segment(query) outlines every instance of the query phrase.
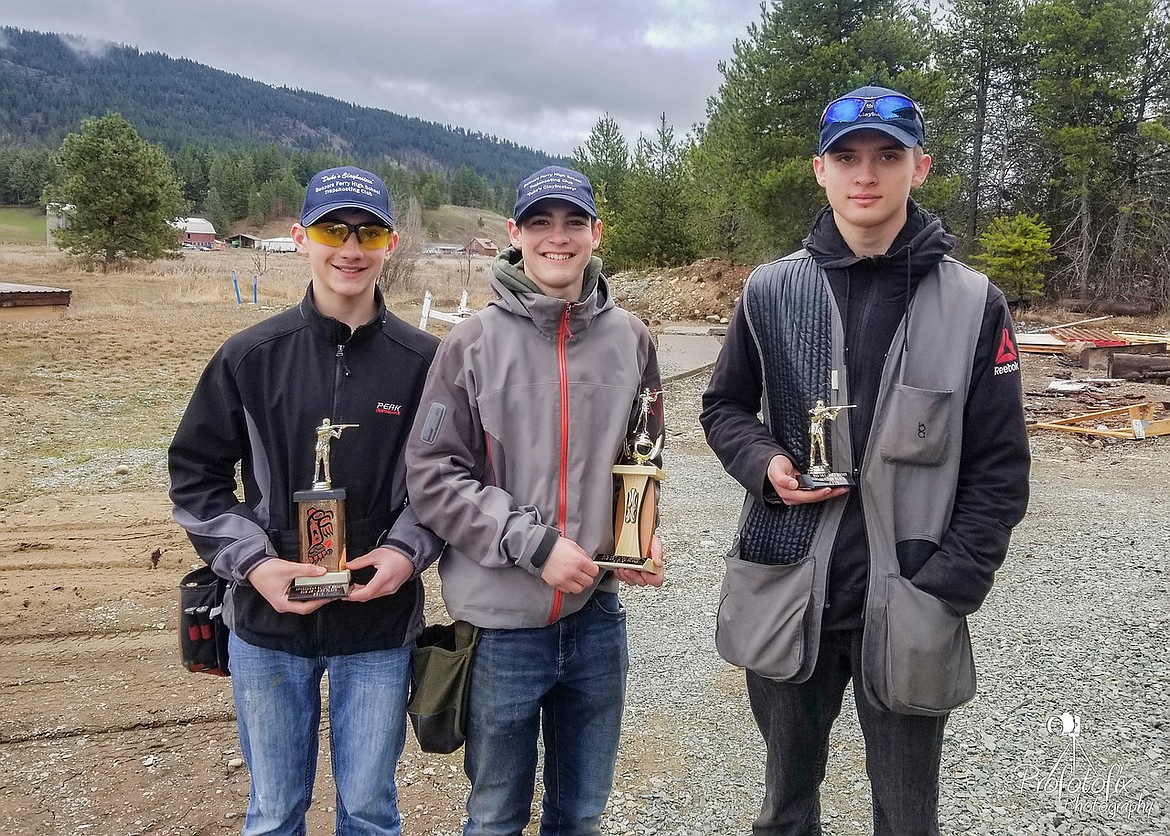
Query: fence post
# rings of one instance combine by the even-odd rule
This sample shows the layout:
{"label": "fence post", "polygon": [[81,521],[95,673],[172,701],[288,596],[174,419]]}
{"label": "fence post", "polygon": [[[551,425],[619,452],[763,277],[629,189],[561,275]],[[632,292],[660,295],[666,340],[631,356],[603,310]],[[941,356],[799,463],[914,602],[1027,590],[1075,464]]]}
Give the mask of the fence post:
{"label": "fence post", "polygon": [[432,295],[428,289],[424,294],[421,309],[421,314],[418,328],[425,331],[427,329],[432,301]]}

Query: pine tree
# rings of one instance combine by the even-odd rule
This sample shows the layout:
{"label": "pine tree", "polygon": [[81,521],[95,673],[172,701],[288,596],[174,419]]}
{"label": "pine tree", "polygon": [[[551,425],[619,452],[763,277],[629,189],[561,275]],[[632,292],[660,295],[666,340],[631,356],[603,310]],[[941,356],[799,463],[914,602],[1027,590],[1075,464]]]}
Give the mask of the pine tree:
{"label": "pine tree", "polygon": [[66,136],[59,154],[60,181],[45,190],[44,201],[67,207],[63,213],[69,225],[55,232],[57,245],[82,258],[99,261],[105,270],[123,258],[153,260],[173,254],[178,249],[178,233],[174,224],[189,211],[170,163],[161,147],[145,142],[122,116],[114,112],[84,120],[79,133]]}
{"label": "pine tree", "polygon": [[1036,216],[1021,213],[1011,217],[999,217],[993,220],[978,240],[983,251],[971,258],[972,264],[985,273],[1011,299],[1029,301],[1042,295],[1044,288],[1044,277],[1040,266],[1053,260],[1050,238],[1051,229]]}
{"label": "pine tree", "polygon": [[707,247],[722,246],[715,231],[741,239],[738,255],[754,260],[794,249],[824,200],[811,171],[810,158],[816,152],[819,117],[825,102],[853,88],[868,84],[890,85],[917,99],[928,111],[943,93],[942,73],[927,70],[930,56],[929,31],[925,15],[896,0],[778,0],[761,4],[761,20],[749,27],[747,38],[735,42],[732,59],[720,66],[724,80],[717,95],[708,103],[708,122],[701,132],[693,163],[697,181],[693,198],[699,207],[699,227],[708,231]]}
{"label": "pine tree", "polygon": [[1006,190],[1020,191],[1014,182],[1022,148],[1026,148],[1022,93],[1021,38],[1022,0],[953,0],[945,14],[935,53],[948,76],[949,87],[946,105],[931,121],[951,137],[948,159],[943,160],[948,170],[962,174],[964,227],[969,242],[976,238],[981,211],[1000,211]]}
{"label": "pine tree", "polygon": [[[1087,299],[1095,295],[1094,278],[1109,259],[1109,251],[1125,245],[1112,233],[1129,222],[1130,209],[1124,204],[1147,197],[1160,201],[1166,190],[1150,182],[1145,196],[1134,193],[1140,185],[1127,170],[1140,120],[1134,105],[1139,99],[1138,86],[1146,26],[1151,10],[1150,0],[1039,0],[1026,8],[1024,33],[1032,54],[1030,105],[1040,139],[1042,157],[1035,190],[1046,198],[1044,216],[1057,234],[1056,248],[1062,260],[1059,278],[1074,295]],[[1151,157],[1158,169],[1165,146]]]}
{"label": "pine tree", "polygon": [[634,163],[625,185],[622,211],[610,212],[620,218],[616,229],[611,230],[610,245],[614,260],[619,267],[638,265],[668,266],[689,263],[697,253],[684,195],[686,175],[683,150],[674,138],[673,130],[662,113],[659,128],[654,139],[640,137],[635,147]]}
{"label": "pine tree", "polygon": [[622,192],[631,170],[631,164],[629,147],[616,120],[606,113],[597,121],[585,143],[573,151],[572,166],[588,178],[595,190],[603,189],[607,196],[611,210],[620,212],[622,204]]}

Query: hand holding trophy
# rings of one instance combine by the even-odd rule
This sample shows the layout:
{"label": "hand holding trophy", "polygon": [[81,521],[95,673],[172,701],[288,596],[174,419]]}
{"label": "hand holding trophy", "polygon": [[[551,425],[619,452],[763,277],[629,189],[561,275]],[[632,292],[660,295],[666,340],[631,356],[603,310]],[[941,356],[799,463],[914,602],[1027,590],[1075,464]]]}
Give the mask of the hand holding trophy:
{"label": "hand holding trophy", "polygon": [[633,429],[624,441],[622,461],[612,467],[612,472],[622,478],[615,516],[615,547],[613,556],[604,556],[594,559],[598,566],[609,569],[630,569],[657,574],[658,569],[650,557],[651,543],[657,524],[658,483],[665,477],[664,471],[653,462],[661,452],[664,441],[662,434],[655,438],[650,435],[649,422],[653,404],[657,402],[662,390],[653,391],[648,388],[638,395],[638,416]]}
{"label": "hand holding trophy", "polygon": [[814,490],[826,487],[849,487],[855,484],[854,480],[849,474],[832,472],[828,464],[825,436],[825,421],[835,421],[842,410],[855,408],[855,405],[826,406],[822,400],[818,399],[809,411],[810,421],[809,433],[810,437],[809,466],[806,472],[799,476],[798,480],[801,490]]}
{"label": "hand holding trophy", "polygon": [[299,526],[300,562],[324,566],[328,571],[322,576],[304,576],[295,578],[288,592],[288,600],[301,601],[341,598],[346,596],[351,588],[351,573],[346,567],[345,488],[333,488],[330,469],[330,444],[332,439],[340,438],[344,429],[359,426],[355,424],[333,424],[327,417],[316,430],[317,439],[313,480],[311,489],[294,492],[294,498],[299,508]]}

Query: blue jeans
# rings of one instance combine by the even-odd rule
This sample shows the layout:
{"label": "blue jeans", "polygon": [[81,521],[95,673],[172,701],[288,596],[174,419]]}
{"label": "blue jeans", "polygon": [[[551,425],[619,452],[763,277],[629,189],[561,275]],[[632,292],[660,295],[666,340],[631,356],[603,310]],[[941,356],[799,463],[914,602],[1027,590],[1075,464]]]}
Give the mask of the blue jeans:
{"label": "blue jeans", "polygon": [[802,683],[777,682],[747,671],[747,689],[752,710],[766,745],[765,797],[760,814],[753,826],[754,836],[817,836],[821,833],[819,788],[825,776],[831,725],[840,712],[846,684],[853,678],[854,698],[865,743],[866,765],[873,796],[873,831],[876,836],[938,836],[938,780],[944,729],[947,717],[900,715],[871,704],[861,689],[861,629],[823,632],[816,666],[810,678]]}
{"label": "blue jeans", "polygon": [[464,766],[471,783],[464,836],[519,836],[529,821],[535,783],[539,734],[544,733],[544,792],[540,836],[581,836],[600,833],[600,820],[612,786],[620,732],[628,664],[625,611],[615,593],[597,592],[582,610],[542,629],[482,629],[473,664],[470,686]]}
{"label": "blue jeans", "polygon": [[305,816],[311,802],[317,762],[322,675],[329,674],[329,716],[331,763],[336,786],[336,834],[400,836],[395,771],[405,740],[405,710],[411,665],[411,647],[311,659],[244,643],[233,631],[229,639],[231,675],[241,745],[251,778],[249,805],[242,834],[306,834]]}

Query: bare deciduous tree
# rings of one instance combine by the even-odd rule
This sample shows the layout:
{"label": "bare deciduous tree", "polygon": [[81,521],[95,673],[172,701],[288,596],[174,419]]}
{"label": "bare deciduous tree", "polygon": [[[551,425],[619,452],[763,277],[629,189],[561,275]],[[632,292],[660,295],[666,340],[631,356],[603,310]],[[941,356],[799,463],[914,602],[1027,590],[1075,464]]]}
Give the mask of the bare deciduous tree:
{"label": "bare deciduous tree", "polygon": [[269,270],[268,261],[269,250],[258,241],[256,246],[249,249],[249,256],[253,269],[253,275],[262,276]]}
{"label": "bare deciduous tree", "polygon": [[399,245],[384,264],[377,283],[384,290],[415,290],[415,277],[424,246],[422,216],[422,209],[418,201],[412,198],[407,209],[397,220],[397,230],[399,234]]}

